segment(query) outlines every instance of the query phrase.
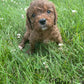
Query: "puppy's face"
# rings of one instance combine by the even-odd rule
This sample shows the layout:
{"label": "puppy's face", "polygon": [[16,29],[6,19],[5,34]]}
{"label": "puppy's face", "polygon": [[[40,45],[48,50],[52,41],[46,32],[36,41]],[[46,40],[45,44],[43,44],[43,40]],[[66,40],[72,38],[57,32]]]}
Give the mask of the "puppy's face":
{"label": "puppy's face", "polygon": [[29,21],[30,26],[35,29],[38,30],[43,31],[44,30],[48,30],[46,29],[52,28],[52,26],[56,24],[56,18],[57,18],[55,9],[53,3],[47,1],[47,2],[43,0],[40,0],[32,2],[28,10],[27,11],[27,17]]}

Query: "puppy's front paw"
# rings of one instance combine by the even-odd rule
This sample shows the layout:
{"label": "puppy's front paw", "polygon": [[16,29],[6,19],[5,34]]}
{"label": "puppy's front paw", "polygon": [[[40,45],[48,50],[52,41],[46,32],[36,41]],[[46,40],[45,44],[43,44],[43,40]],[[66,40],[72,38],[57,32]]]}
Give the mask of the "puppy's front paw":
{"label": "puppy's front paw", "polygon": [[61,47],[63,46],[63,43],[59,43],[58,46]]}
{"label": "puppy's front paw", "polygon": [[21,51],[23,48],[23,47],[19,45],[18,47]]}
{"label": "puppy's front paw", "polygon": [[58,46],[59,46],[59,50],[63,50],[62,45],[63,47],[63,43],[59,43]]}
{"label": "puppy's front paw", "polygon": [[21,51],[24,47],[24,43],[20,43],[18,47]]}

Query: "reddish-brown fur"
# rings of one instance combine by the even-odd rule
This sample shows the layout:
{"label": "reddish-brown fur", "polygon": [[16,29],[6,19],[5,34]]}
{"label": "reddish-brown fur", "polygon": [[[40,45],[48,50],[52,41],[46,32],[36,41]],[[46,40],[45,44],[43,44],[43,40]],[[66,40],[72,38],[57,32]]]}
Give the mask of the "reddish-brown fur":
{"label": "reddish-brown fur", "polygon": [[[23,48],[26,41],[29,40],[30,45],[31,47],[29,52],[31,52],[31,54],[34,50],[36,42],[40,42],[47,43],[49,41],[55,41],[57,44],[62,43],[62,38],[60,34],[59,29],[57,27],[57,23],[56,25],[57,21],[57,14],[55,10],[54,4],[53,3],[48,1],[49,0],[34,0],[30,5],[30,6],[27,10],[26,17],[27,15],[26,22],[26,34],[25,32],[24,37],[22,41],[19,46],[21,46]],[[38,22],[42,19],[44,18],[46,19],[46,23],[43,25],[42,25]],[[46,12],[49,10],[50,13]],[[48,28],[44,30],[43,29],[43,28]]]}

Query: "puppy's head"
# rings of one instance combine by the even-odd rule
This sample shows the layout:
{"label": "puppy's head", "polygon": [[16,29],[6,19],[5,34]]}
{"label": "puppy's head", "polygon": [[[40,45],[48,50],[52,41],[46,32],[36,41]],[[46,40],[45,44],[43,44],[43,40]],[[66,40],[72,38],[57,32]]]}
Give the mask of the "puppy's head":
{"label": "puppy's head", "polygon": [[57,16],[54,5],[53,3],[48,1],[49,0],[37,0],[33,1],[30,5],[30,6],[27,11],[27,18],[29,25],[28,23],[29,27],[31,27],[33,29],[44,31],[42,30],[48,30],[46,29],[52,28],[53,25],[56,25],[57,17]]}

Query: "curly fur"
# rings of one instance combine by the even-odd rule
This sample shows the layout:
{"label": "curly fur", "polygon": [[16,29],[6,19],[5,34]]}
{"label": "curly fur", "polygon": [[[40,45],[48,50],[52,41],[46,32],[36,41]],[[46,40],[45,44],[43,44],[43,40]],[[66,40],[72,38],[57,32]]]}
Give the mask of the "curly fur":
{"label": "curly fur", "polygon": [[[57,15],[54,4],[51,2],[47,0],[36,0],[32,1],[32,2],[27,10],[26,17],[26,34],[25,32],[24,37],[22,41],[19,46],[23,48],[26,41],[29,40],[30,45],[31,47],[30,46],[30,51],[28,51],[32,53],[34,50],[36,42],[40,42],[47,43],[49,41],[53,41],[57,43],[57,44],[62,43],[62,38],[60,34],[59,29],[57,27]],[[45,19],[46,21],[44,25],[44,22],[40,23],[40,20],[44,20]]]}

